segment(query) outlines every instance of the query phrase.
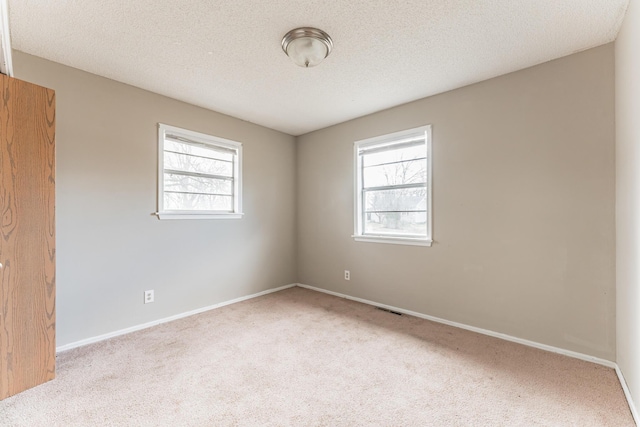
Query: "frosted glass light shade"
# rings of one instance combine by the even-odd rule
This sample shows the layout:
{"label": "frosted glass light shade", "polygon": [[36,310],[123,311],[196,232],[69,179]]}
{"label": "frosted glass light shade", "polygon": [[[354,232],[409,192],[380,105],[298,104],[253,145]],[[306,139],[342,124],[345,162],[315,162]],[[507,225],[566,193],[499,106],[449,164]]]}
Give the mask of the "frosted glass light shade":
{"label": "frosted glass light shade", "polygon": [[313,67],[319,64],[322,60],[328,56],[331,51],[333,44],[331,38],[324,32],[314,28],[304,27],[292,30],[285,35],[282,41],[282,47],[285,52],[293,61],[297,65],[303,67]]}
{"label": "frosted glass light shade", "polygon": [[327,46],[317,39],[310,37],[304,37],[302,38],[296,39],[289,43],[286,52],[296,65],[303,67],[312,67],[317,65],[327,56],[328,52]]}

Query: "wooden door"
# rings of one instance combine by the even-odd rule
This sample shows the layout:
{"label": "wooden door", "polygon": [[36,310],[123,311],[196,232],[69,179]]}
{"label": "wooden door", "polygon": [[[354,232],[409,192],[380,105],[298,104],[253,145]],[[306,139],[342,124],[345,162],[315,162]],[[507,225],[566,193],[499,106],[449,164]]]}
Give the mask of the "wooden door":
{"label": "wooden door", "polygon": [[55,221],[54,215],[55,155],[55,92],[51,90],[0,74],[2,97],[0,101],[0,265],[0,375],[0,400],[53,379],[55,375]]}

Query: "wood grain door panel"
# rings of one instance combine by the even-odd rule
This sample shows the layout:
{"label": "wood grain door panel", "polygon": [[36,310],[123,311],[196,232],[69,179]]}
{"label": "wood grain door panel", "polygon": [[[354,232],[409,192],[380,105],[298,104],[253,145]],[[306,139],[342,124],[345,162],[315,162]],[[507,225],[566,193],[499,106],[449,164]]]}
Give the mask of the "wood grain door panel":
{"label": "wood grain door panel", "polygon": [[55,375],[55,112],[55,91],[8,77],[0,74],[2,93],[0,116],[0,262],[2,266],[0,270],[0,400],[52,379]]}

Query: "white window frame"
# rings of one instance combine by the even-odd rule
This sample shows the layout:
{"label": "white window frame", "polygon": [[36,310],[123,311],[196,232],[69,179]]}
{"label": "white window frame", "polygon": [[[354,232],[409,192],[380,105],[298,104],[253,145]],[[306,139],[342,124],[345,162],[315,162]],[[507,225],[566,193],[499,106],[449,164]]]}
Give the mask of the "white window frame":
{"label": "white window frame", "polygon": [[[158,125],[158,170],[157,215],[159,219],[235,219],[242,218],[242,144],[238,142],[160,123]],[[163,205],[164,203],[164,145],[167,133],[184,139],[190,143],[222,148],[236,151],[236,161],[234,161],[233,179],[234,199],[233,211],[229,212],[196,210],[165,210]]]}
{"label": "white window frame", "polygon": [[[431,246],[433,242],[432,237],[432,231],[433,227],[432,218],[432,147],[431,124],[419,127],[354,142],[354,182],[355,186],[354,209],[354,237],[354,241],[408,245]],[[363,213],[363,205],[362,158],[359,151],[364,148],[371,148],[377,146],[392,145],[398,141],[424,132],[426,147],[427,178],[426,187],[427,199],[426,208],[427,212],[426,229],[426,237],[416,237],[380,234],[364,234]]]}

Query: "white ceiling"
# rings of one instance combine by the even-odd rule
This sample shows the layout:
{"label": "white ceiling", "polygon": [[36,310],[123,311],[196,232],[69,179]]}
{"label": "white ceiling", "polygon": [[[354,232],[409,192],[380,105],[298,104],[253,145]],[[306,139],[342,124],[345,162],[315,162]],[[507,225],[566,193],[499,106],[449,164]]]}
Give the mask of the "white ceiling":
{"label": "white ceiling", "polygon": [[[370,113],[500,75],[613,41],[618,33],[629,0],[269,0],[101,0],[9,0],[12,44],[15,49],[291,134],[298,135]],[[328,32],[334,40],[334,51],[319,67],[308,69],[296,67],[281,50],[280,40],[287,31],[298,26],[314,26]]]}

